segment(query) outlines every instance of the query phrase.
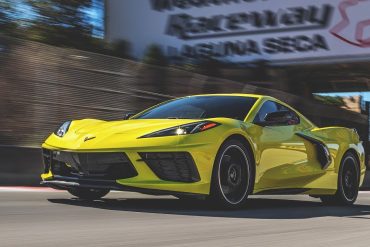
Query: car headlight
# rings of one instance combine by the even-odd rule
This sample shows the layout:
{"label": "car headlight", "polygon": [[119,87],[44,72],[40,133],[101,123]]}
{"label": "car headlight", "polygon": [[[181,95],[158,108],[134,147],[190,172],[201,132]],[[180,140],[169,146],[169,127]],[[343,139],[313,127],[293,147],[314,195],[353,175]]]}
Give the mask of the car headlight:
{"label": "car headlight", "polygon": [[64,123],[59,127],[59,128],[54,131],[54,134],[58,136],[58,137],[62,137],[67,133],[72,121],[68,121]]}
{"label": "car headlight", "polygon": [[166,136],[175,136],[182,135],[193,134],[205,131],[211,129],[220,125],[220,124],[215,122],[209,121],[201,121],[203,122],[199,122],[173,127],[154,132],[140,137],[139,138],[163,137]]}

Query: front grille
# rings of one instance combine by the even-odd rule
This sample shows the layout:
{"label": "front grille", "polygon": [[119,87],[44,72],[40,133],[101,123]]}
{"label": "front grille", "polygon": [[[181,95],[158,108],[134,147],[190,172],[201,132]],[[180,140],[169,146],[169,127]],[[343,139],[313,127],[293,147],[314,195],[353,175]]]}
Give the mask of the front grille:
{"label": "front grille", "polygon": [[51,164],[51,151],[46,149],[42,149],[42,155],[44,167],[44,173],[49,173],[51,166],[50,168]]}
{"label": "front grille", "polygon": [[189,153],[185,152],[147,152],[143,153],[139,153],[141,158],[160,179],[168,181],[185,182],[196,182],[200,180],[199,174],[192,157]]}
{"label": "front grille", "polygon": [[133,177],[138,175],[138,174],[131,162],[125,153],[79,153],[56,151],[49,151],[49,157],[51,158],[47,158],[47,152],[43,151],[44,156],[45,170],[47,166],[52,171],[53,175],[93,179],[106,180],[114,180]]}

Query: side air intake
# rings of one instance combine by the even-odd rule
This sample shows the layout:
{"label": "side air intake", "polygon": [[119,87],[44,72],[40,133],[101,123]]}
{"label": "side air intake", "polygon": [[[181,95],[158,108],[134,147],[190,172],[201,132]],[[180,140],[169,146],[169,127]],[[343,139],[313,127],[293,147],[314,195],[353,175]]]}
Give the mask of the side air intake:
{"label": "side air intake", "polygon": [[142,159],[149,167],[160,179],[168,181],[185,182],[196,182],[200,180],[199,174],[192,157],[188,152],[147,152],[143,153],[138,153]]}

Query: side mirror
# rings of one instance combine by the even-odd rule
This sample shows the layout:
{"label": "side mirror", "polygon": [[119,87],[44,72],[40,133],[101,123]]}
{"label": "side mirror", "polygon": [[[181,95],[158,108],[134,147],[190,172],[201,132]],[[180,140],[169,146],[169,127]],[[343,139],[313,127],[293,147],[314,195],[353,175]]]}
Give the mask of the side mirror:
{"label": "side mirror", "polygon": [[131,118],[133,116],[137,114],[135,113],[129,112],[131,113],[128,113],[124,114],[123,120],[127,120]]}
{"label": "side mirror", "polygon": [[289,125],[294,125],[299,124],[300,121],[298,116],[297,116],[291,112],[289,111],[279,111],[277,112],[273,112],[266,114],[266,115],[263,122],[257,123],[258,124],[262,126],[270,126]]}

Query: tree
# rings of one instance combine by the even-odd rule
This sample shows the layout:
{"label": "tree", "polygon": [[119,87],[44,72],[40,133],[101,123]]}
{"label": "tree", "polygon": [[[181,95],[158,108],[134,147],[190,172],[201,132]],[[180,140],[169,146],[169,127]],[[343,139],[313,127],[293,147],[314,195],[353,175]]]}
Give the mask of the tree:
{"label": "tree", "polygon": [[10,0],[4,0],[0,1],[0,32],[5,33],[11,33],[16,27],[16,25],[13,21],[11,17],[11,15],[14,11],[14,2],[13,2]]}
{"label": "tree", "polygon": [[199,71],[199,73],[204,74],[210,76],[216,77],[220,77],[221,75],[221,70],[223,67],[223,63],[218,60],[211,57],[207,58],[205,58],[200,60],[198,65]]}
{"label": "tree", "polygon": [[111,44],[112,54],[112,55],[123,58],[130,58],[131,46],[131,45],[128,41],[124,40],[116,40]]}
{"label": "tree", "polygon": [[322,103],[330,105],[333,105],[341,107],[341,106],[345,106],[345,103],[342,97],[338,96],[332,96],[318,95],[314,95],[314,99],[315,99],[321,102]]}
{"label": "tree", "polygon": [[152,44],[151,46],[150,44],[146,50],[143,60],[143,62],[148,64],[160,66],[166,66],[167,64],[167,59],[164,54],[160,46],[156,44]]}
{"label": "tree", "polygon": [[91,6],[92,4],[92,0],[46,0],[42,1],[36,0],[27,0],[27,3],[32,7],[36,17],[32,22],[29,29],[31,37],[29,38],[39,41],[55,45],[60,45],[82,49],[88,49],[87,45],[91,44],[92,34],[92,26],[87,19],[83,10]]}

